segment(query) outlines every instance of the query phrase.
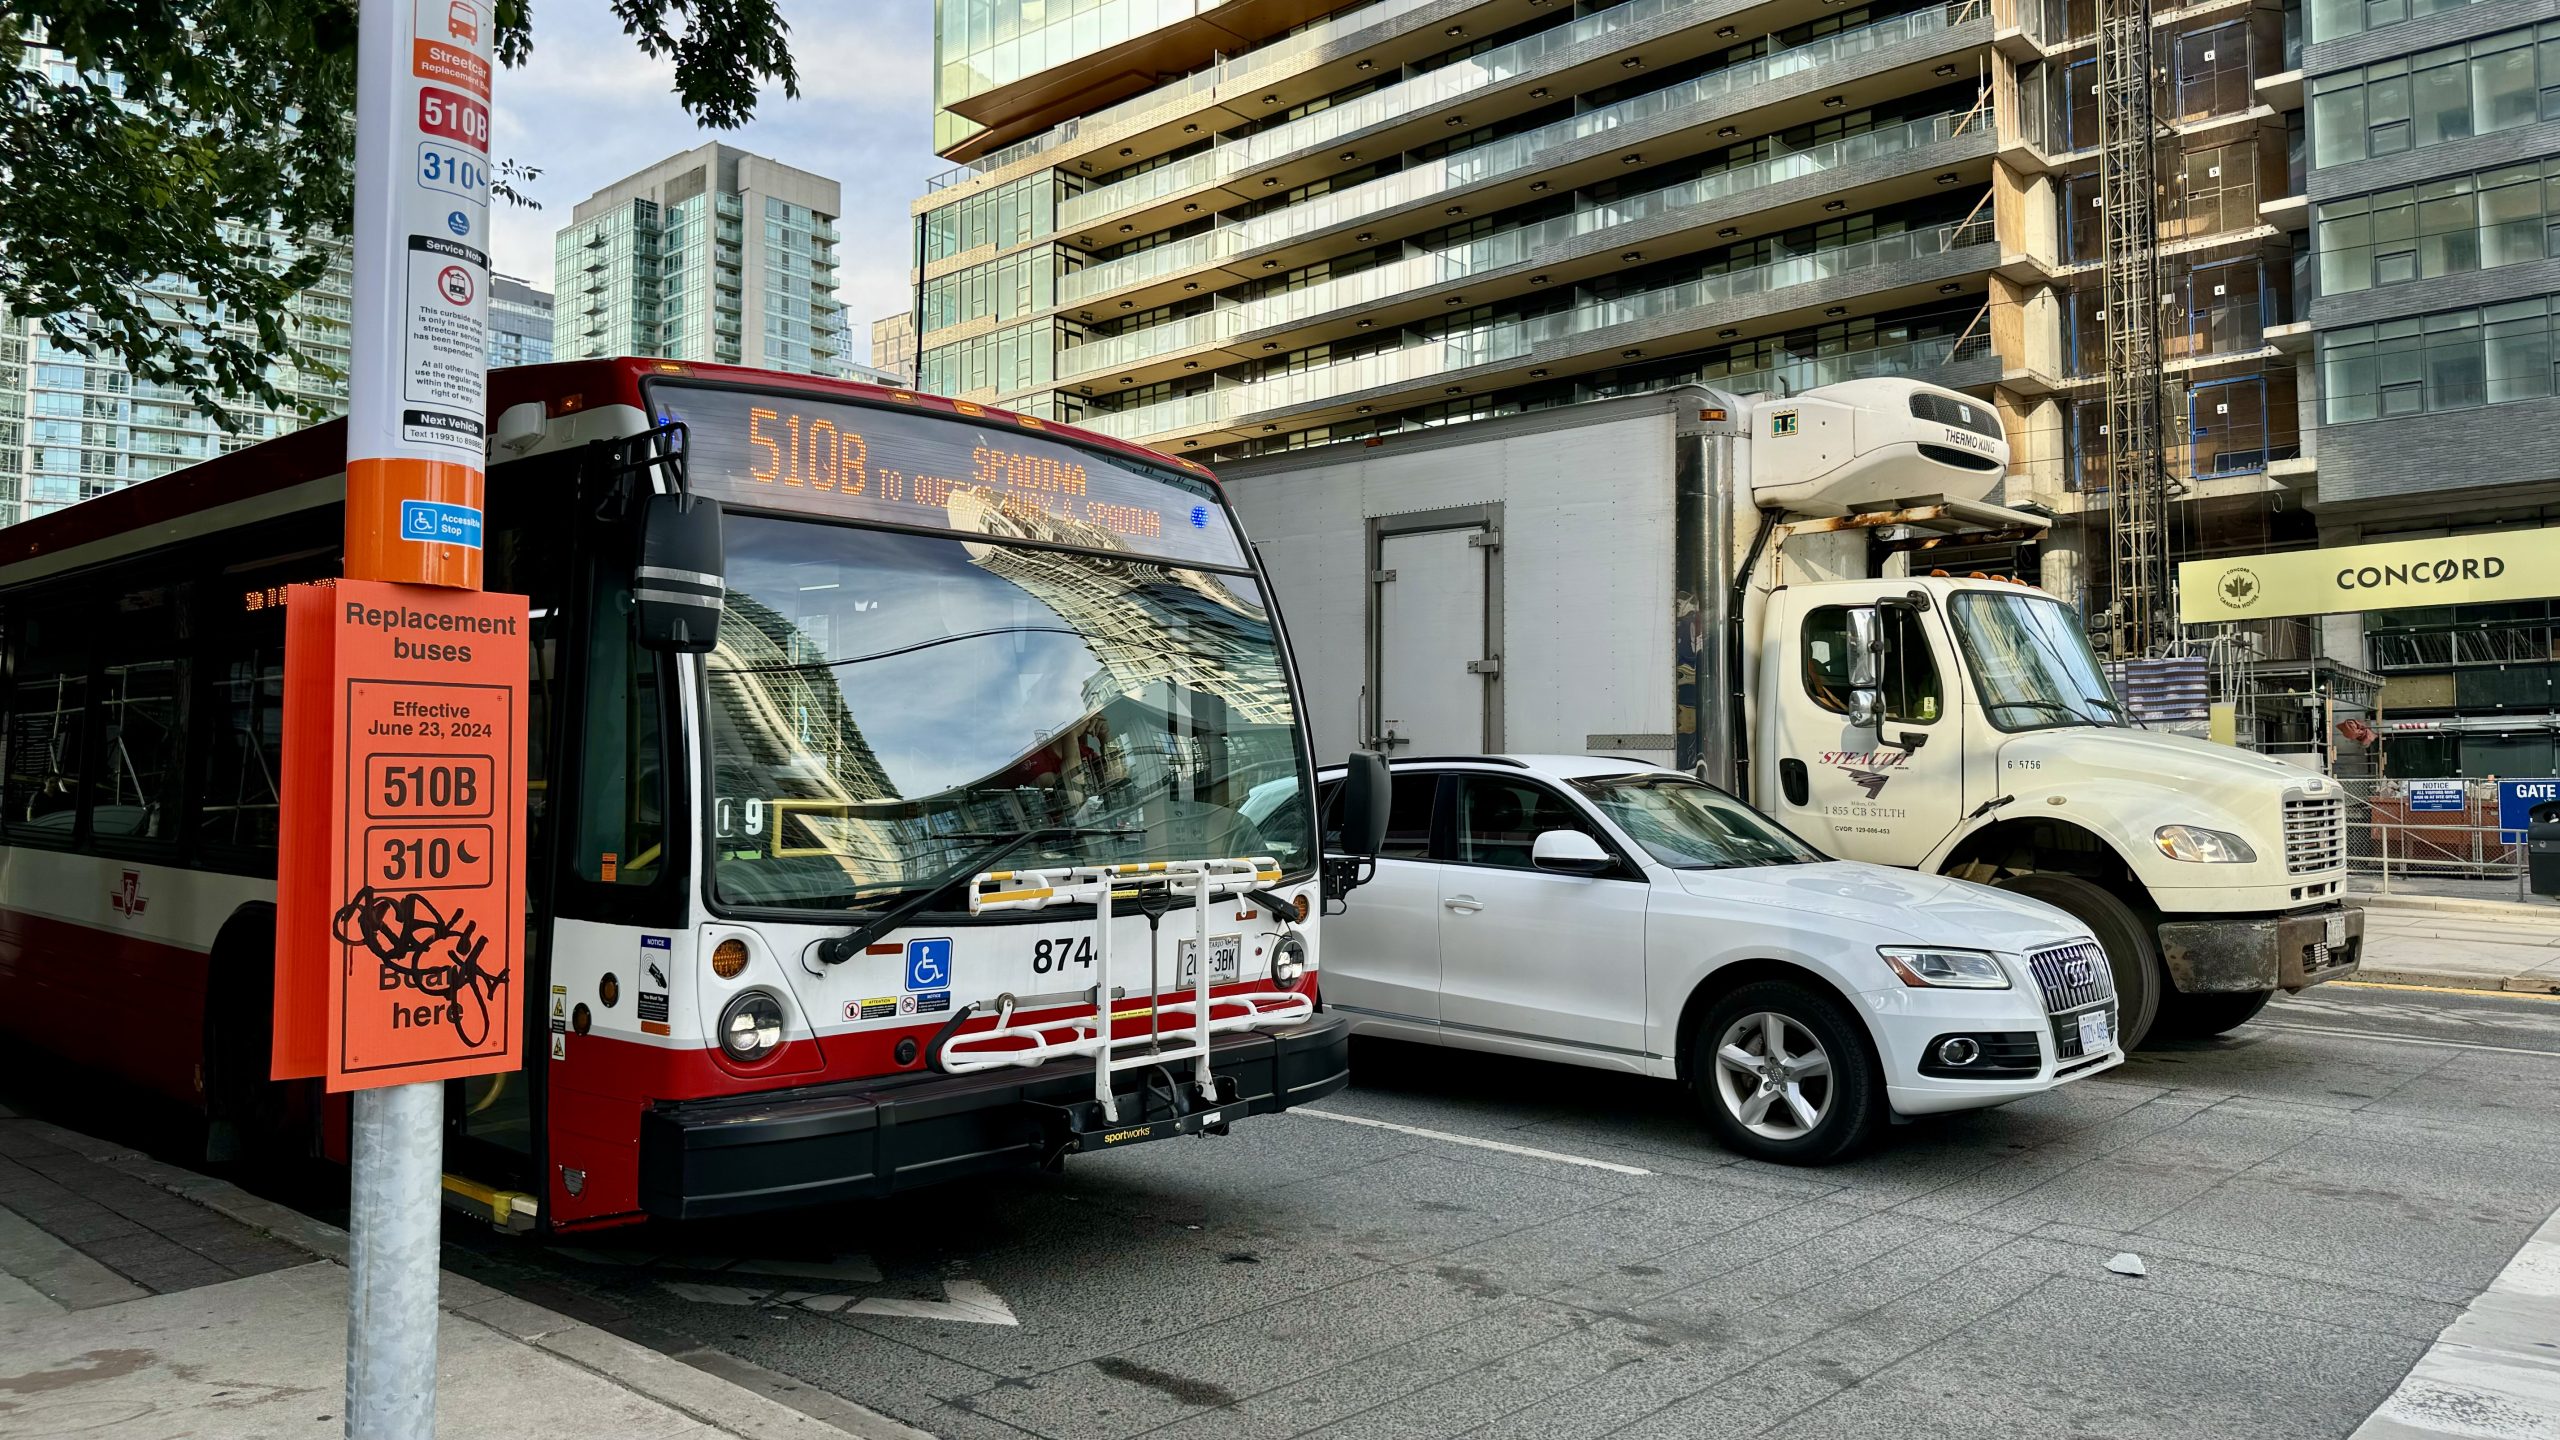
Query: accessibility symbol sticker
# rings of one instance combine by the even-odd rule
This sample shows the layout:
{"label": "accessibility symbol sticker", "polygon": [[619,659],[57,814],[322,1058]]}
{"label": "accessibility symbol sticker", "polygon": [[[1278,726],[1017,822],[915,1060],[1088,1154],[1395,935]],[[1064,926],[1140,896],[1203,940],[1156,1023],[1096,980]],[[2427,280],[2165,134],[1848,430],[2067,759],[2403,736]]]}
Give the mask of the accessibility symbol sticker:
{"label": "accessibility symbol sticker", "polygon": [[947,937],[911,940],[906,947],[905,989],[910,992],[947,990],[951,986],[953,940]]}

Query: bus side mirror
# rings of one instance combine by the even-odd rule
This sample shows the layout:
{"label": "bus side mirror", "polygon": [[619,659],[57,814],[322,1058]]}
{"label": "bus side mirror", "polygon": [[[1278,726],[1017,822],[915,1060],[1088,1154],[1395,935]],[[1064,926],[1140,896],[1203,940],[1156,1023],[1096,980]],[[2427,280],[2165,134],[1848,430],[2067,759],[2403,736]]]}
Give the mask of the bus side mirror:
{"label": "bus side mirror", "polygon": [[716,500],[688,494],[666,493],[647,495],[642,513],[639,556],[631,582],[638,642],[647,649],[676,653],[707,653],[715,647],[725,596],[725,556],[721,505]]}
{"label": "bus side mirror", "polygon": [[1382,849],[1387,829],[1391,778],[1386,760],[1377,752],[1357,751],[1350,753],[1346,770],[1342,832],[1342,854],[1358,857],[1373,857]]}

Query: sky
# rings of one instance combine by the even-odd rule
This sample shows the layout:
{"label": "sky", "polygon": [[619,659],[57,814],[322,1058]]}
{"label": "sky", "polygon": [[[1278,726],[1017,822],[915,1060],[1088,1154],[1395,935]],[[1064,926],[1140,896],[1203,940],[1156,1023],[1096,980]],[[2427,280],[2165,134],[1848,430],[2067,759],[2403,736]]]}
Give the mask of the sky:
{"label": "sky", "polygon": [[494,83],[494,155],[536,166],[543,172],[530,188],[542,210],[493,205],[495,268],[551,290],[553,237],[579,201],[611,182],[667,157],[715,139],[838,181],[843,187],[838,297],[845,303],[853,357],[867,357],[871,320],[910,307],[911,206],[930,176],[949,166],[931,151],[932,0],[780,0],[800,78],[799,100],[768,88],[749,124],[729,133],[699,129],[672,95],[672,63],[644,58],[613,17],[606,0],[534,0],[531,57],[522,69],[500,72]]}

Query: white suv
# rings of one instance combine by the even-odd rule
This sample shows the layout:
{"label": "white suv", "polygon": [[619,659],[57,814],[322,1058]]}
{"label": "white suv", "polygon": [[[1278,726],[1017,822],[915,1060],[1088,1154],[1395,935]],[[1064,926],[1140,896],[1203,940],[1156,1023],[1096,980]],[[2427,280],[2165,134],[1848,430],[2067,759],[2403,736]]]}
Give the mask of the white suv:
{"label": "white suv", "polygon": [[[1681,1079],[1696,1087],[1719,1140],[1765,1160],[1816,1165],[1844,1156],[1869,1138],[1892,1111],[1907,1115],[1994,1105],[2039,1093],[2122,1063],[2106,958],[2078,920],[2046,904],[1984,886],[1863,863],[1832,861],[1730,795],[1679,773],[1621,760],[1536,755],[1396,761],[1387,836],[1373,878],[1323,931],[1322,997],[1364,1033]],[[1328,839],[1339,836],[1342,785],[1336,770],[1320,786]]]}

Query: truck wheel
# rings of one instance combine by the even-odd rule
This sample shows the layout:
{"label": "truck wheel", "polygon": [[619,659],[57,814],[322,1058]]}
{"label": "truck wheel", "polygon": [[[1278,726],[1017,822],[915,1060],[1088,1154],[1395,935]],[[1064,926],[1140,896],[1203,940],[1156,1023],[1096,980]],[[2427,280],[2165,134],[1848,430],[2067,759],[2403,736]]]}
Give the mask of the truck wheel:
{"label": "truck wheel", "polygon": [[2273,997],[2274,990],[2204,994],[2164,993],[2153,1031],[2160,1038],[2202,1038],[2225,1033],[2253,1019]]}
{"label": "truck wheel", "polygon": [[2118,1001],[2119,1046],[2129,1052],[2139,1046],[2151,1030],[2165,984],[2165,974],[2152,928],[2132,907],[2114,893],[2085,879],[2058,873],[2032,872],[2000,879],[1997,886],[2057,907],[2085,924],[2108,958]]}
{"label": "truck wheel", "polygon": [[1864,1027],[1834,998],[1792,981],[1770,980],[1745,984],[1714,1004],[1693,1033],[1689,1071],[1716,1138],[1728,1148],[1759,1159],[1785,1164],[1821,1165],[1843,1158],[1867,1142],[1885,1117],[1876,1064]]}

